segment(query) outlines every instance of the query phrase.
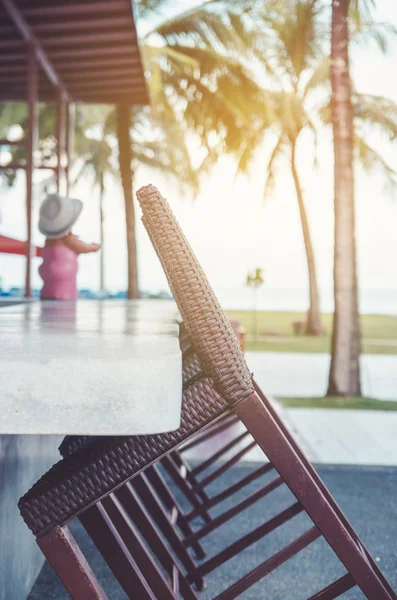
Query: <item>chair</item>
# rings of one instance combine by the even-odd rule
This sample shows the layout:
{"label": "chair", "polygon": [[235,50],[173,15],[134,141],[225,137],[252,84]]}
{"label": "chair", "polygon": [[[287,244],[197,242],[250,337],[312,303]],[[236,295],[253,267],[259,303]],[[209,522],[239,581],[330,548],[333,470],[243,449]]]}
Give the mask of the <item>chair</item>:
{"label": "chair", "polygon": [[[193,469],[183,455],[194,447],[204,443],[232,427],[239,421],[234,415],[226,415],[222,420],[196,435],[189,443],[174,451],[160,462],[164,469],[185,497],[192,509],[185,515],[171,491],[162,478],[157,485],[158,493],[168,510],[173,513],[173,519],[177,519],[179,525],[187,535],[191,535],[190,521],[200,517],[207,523],[212,521],[208,511],[230,494],[226,492],[218,495],[218,499],[208,497],[204,488],[214,481],[251,449],[254,443],[251,437],[251,442],[241,449],[241,443],[248,435],[247,431],[234,436],[229,434],[226,442]],[[180,343],[183,355],[183,385],[185,390],[195,380],[202,375],[200,360],[189,341],[183,323],[180,323]],[[90,445],[103,443],[105,438],[101,436],[66,436],[58,449],[62,457],[66,457],[74,453],[87,449]],[[196,477],[207,470],[220,459],[231,451],[236,445],[238,450],[237,455],[231,457],[221,469],[211,472],[210,476],[201,481]],[[204,557],[204,552],[198,543],[194,547],[197,557]],[[260,469],[258,477],[263,473]],[[247,483],[253,480],[251,476]]]}
{"label": "chair", "polygon": [[[233,332],[212,291],[202,270],[166,202],[152,185],[137,192],[143,213],[143,220],[165,270],[190,339],[200,358],[202,374],[184,390],[181,427],[173,433],[125,438],[110,438],[104,443],[63,459],[38,481],[19,503],[22,516],[37,538],[38,543],[74,600],[106,599],[106,595],[68,530],[69,521],[78,516],[101,551],[129,598],[191,599],[196,597],[192,587],[193,579],[218,567],[250,545],[305,511],[314,524],[304,533],[218,595],[216,600],[232,600],[318,538],[323,537],[344,565],[348,573],[311,596],[309,600],[332,600],[357,585],[369,600],[396,600],[395,594],[334,500],[281,421],[266,398],[253,381]],[[173,452],[206,427],[217,423],[228,415],[237,415],[280,475],[256,492],[263,497],[284,482],[297,498],[292,505],[198,566],[192,573],[178,562],[162,542],[154,525],[146,520],[138,527],[139,502],[136,498],[136,511],[127,520],[126,511],[129,501],[116,496],[117,490],[134,489],[129,483],[153,464]],[[250,506],[254,500],[250,497],[229,509],[228,519]],[[204,536],[203,529],[213,527],[213,521],[191,536],[188,546]]]}
{"label": "chair", "polygon": [[[235,461],[235,456],[200,482],[196,477],[196,473],[204,472],[243,438],[246,433],[233,438],[216,452],[193,469],[177,449],[159,462],[185,497],[192,509],[186,515],[156,466],[152,465],[142,474],[138,474],[130,484],[140,496],[149,517],[153,519],[178,558],[194,573],[195,567],[186,548],[191,546],[197,558],[202,560],[205,556],[205,552],[199,541],[191,543],[185,541],[192,539],[193,532],[190,522],[200,517],[207,526],[213,520],[208,511],[240,489],[245,485],[243,481],[219,493],[214,497],[207,497],[204,487],[223,474]],[[64,458],[105,442],[106,438],[99,436],[66,436],[59,448],[61,454]],[[189,352],[184,345],[185,333],[181,325],[181,345],[184,349],[183,356],[183,385],[185,390],[201,374],[201,367],[198,357],[193,352]],[[205,442],[227,428],[231,427],[237,419],[231,415],[227,415],[221,420],[195,436],[187,447]],[[195,581],[197,589],[202,589],[204,583],[203,578],[198,576]],[[271,465],[259,468],[257,477],[270,470]],[[246,485],[256,478],[253,473],[246,480]],[[133,506],[127,506],[128,512],[133,512]],[[128,494],[123,493],[124,500],[128,500]],[[244,449],[238,453],[240,457],[245,453]],[[120,490],[115,494],[120,497]],[[131,503],[135,502],[131,497]]]}

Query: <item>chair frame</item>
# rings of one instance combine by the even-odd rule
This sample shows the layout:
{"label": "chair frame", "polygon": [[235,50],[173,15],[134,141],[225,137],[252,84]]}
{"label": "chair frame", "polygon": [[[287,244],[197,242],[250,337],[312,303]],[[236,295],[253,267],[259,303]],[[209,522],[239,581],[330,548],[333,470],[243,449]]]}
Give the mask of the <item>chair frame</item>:
{"label": "chair frame", "polygon": [[[306,513],[314,524],[297,538],[220,593],[214,600],[233,600],[320,537],[324,538],[347,570],[346,574],[312,596],[308,600],[332,600],[357,585],[369,600],[397,600],[396,595],[326,487],[289,432],[267,398],[252,379],[233,331],[220,307],[202,270],[166,202],[152,185],[138,191],[145,226],[161,261],[183,318],[188,336],[199,356],[202,372],[193,378],[184,393],[181,428],[172,434],[128,438],[123,442],[116,438],[76,456],[71,456],[53,467],[21,500],[19,505],[24,518],[37,537],[38,543],[74,600],[106,600],[106,595],[69,532],[67,525],[72,518],[78,517],[101,552],[129,598],[176,600],[195,600],[194,584],[201,586],[204,576],[300,513]],[[155,519],[141,500],[155,498],[148,482],[165,494],[168,488],[161,485],[155,464],[161,460],[192,503],[193,509],[188,517],[204,516],[205,523],[198,531],[187,535],[183,541],[186,549],[198,543],[211,531],[285,483],[296,498],[296,502],[199,565],[183,554],[175,556],[177,545],[167,549],[159,533],[164,522],[163,517]],[[236,492],[245,483],[258,478],[258,472],[274,467],[279,475],[217,517],[209,515],[209,504],[216,502],[206,494],[204,488],[244,456],[244,448],[216,470],[199,481],[196,476],[223,455],[223,449],[195,471],[187,466],[178,449],[208,434],[208,428],[221,428],[233,414],[240,420],[258,445],[270,461],[236,484]],[[172,497],[167,500],[171,509]]]}

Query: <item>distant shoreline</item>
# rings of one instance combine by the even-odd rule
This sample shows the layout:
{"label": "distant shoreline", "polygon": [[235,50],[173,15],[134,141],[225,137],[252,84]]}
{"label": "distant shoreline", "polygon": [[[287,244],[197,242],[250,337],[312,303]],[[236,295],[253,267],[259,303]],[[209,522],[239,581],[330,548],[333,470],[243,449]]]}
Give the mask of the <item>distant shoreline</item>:
{"label": "distant shoreline", "polygon": [[[214,285],[215,291],[223,308],[228,311],[252,311],[255,303],[258,311],[294,313],[307,311],[309,301],[307,288],[267,288],[265,284],[258,292],[255,300],[251,290],[241,285],[231,288]],[[384,315],[397,316],[397,289],[361,289],[359,293],[359,311],[361,315]],[[320,289],[321,312],[325,314],[333,314],[333,293],[331,289]],[[170,299],[171,295],[168,290],[152,288],[141,290],[142,298]],[[17,298],[23,296],[23,289],[18,286],[0,290],[0,298]],[[80,288],[79,293],[81,298],[95,299],[99,297],[98,292],[89,288]],[[122,299],[127,297],[127,291],[113,289],[106,297],[110,299]],[[37,287],[33,291],[33,297],[38,297],[40,293]]]}

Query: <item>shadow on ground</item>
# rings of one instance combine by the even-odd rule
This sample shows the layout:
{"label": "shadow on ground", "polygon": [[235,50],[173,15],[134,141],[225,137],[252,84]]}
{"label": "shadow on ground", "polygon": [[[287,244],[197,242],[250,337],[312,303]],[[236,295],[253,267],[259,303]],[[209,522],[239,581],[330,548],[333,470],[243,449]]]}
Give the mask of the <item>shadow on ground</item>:
{"label": "shadow on ground", "polygon": [[[397,468],[381,467],[320,466],[318,471],[393,587],[397,590]],[[325,542],[320,538],[242,595],[243,600],[257,600],[264,598],[275,600],[304,600],[343,574],[344,569]],[[200,600],[209,600],[290,542],[310,527],[310,520],[304,515],[299,515],[206,577],[207,589],[196,594]],[[209,556],[214,555],[231,542],[258,526],[294,502],[294,497],[284,485],[249,509],[205,538],[203,542]],[[111,600],[124,600],[126,596],[116,583],[103,560],[78,523],[73,523],[70,528]],[[43,569],[30,595],[28,600],[66,600],[70,598],[47,563]],[[232,469],[207,490],[212,494],[238,480],[258,465],[243,463]],[[259,487],[257,482],[242,491],[213,512],[214,516]],[[343,600],[360,600],[365,596],[355,587],[343,596]],[[274,477],[274,472],[262,478],[263,482]]]}

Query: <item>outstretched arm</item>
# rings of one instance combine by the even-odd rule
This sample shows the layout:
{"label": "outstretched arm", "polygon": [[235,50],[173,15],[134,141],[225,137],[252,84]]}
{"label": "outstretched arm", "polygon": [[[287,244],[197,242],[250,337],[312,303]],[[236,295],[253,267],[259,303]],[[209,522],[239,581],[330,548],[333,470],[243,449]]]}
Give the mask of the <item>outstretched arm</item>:
{"label": "outstretched arm", "polygon": [[101,246],[100,244],[94,244],[96,243],[88,244],[83,242],[76,236],[70,233],[65,239],[65,244],[72,250],[78,254],[95,252],[99,250]]}

